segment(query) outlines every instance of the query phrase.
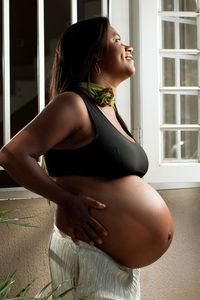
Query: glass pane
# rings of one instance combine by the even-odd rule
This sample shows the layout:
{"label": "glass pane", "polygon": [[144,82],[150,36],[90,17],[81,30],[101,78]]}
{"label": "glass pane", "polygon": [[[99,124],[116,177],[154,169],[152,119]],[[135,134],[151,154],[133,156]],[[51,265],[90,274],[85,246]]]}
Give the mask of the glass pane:
{"label": "glass pane", "polygon": [[101,0],[79,0],[78,3],[78,20],[86,19],[89,18],[99,16],[101,15]]}
{"label": "glass pane", "polygon": [[198,150],[198,131],[181,131],[181,158],[184,159],[196,159],[199,157],[197,156]]}
{"label": "glass pane", "polygon": [[181,59],[180,60],[180,85],[183,86],[196,86],[198,85],[197,78],[198,75],[197,70],[198,72],[197,67],[198,63],[197,60]]}
{"label": "glass pane", "polygon": [[10,5],[10,12],[11,26],[10,30],[11,36],[10,58],[11,62],[11,137],[15,134],[30,121],[34,118],[37,113],[37,82],[36,69],[37,63],[36,59],[37,55],[37,24],[36,20],[37,16],[37,12],[36,1],[28,0],[11,0]]}
{"label": "glass pane", "polygon": [[164,158],[177,158],[177,148],[176,135],[176,131],[165,131],[163,132],[163,136],[164,142],[163,140],[164,150]]}
{"label": "glass pane", "polygon": [[180,48],[185,49],[196,49],[197,47],[197,28],[196,24],[188,24],[180,23]]}
{"label": "glass pane", "polygon": [[163,97],[163,123],[168,124],[176,124],[176,95],[170,94],[164,94]]}
{"label": "glass pane", "polygon": [[181,95],[181,123],[184,124],[198,124],[198,96],[196,95]]}
{"label": "glass pane", "polygon": [[196,2],[198,1],[194,0],[179,0],[179,11],[196,11],[197,7],[196,6]]}
{"label": "glass pane", "polygon": [[174,10],[174,0],[162,0],[162,10],[165,11],[170,11]]}
{"label": "glass pane", "polygon": [[163,58],[163,85],[166,86],[175,86],[175,59],[171,58]]}
{"label": "glass pane", "polygon": [[[3,145],[3,95],[2,78],[2,60],[1,58],[0,65],[0,149]],[[2,57],[2,37],[0,40],[0,57]],[[0,14],[2,17],[2,0],[0,0]],[[2,22],[0,22],[0,32],[2,32]]]}
{"label": "glass pane", "polygon": [[[59,37],[63,31],[69,27],[70,23],[70,0],[61,0],[57,1],[53,0],[45,0],[44,3],[44,7],[45,29],[45,80],[46,98],[46,102],[50,101],[49,100],[48,90],[49,86],[49,78],[55,52],[55,50]],[[55,19],[56,17],[56,23],[51,21]]]}
{"label": "glass pane", "polygon": [[175,43],[174,26],[174,22],[162,21],[162,48],[169,49],[174,49],[175,47]]}

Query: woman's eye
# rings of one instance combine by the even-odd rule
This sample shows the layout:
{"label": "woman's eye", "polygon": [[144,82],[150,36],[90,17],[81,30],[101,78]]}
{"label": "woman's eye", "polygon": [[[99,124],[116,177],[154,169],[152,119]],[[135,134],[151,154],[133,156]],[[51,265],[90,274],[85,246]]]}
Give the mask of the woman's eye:
{"label": "woman's eye", "polygon": [[118,42],[122,39],[119,38],[114,40],[116,41],[114,42]]}

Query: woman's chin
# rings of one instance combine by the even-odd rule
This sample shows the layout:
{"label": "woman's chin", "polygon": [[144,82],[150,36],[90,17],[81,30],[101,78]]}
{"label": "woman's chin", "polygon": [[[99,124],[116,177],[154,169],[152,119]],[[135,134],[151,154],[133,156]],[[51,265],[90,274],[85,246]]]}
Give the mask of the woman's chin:
{"label": "woman's chin", "polygon": [[131,71],[130,69],[130,77],[133,77],[134,76],[136,71],[134,67]]}
{"label": "woman's chin", "polygon": [[133,68],[129,68],[126,70],[127,76],[127,78],[132,77],[135,75],[135,71],[136,71],[134,67]]}

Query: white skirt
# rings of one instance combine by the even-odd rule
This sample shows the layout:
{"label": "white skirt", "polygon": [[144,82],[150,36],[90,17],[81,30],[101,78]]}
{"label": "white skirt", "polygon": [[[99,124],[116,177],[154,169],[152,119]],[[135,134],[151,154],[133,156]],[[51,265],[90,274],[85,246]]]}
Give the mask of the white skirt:
{"label": "white skirt", "polygon": [[63,299],[72,300],[79,300],[84,296],[90,294],[87,298],[89,300],[104,300],[108,299],[119,300],[140,300],[140,269],[130,269],[120,264],[107,254],[96,247],[80,241],[76,245],[70,237],[62,232],[54,225],[54,229],[49,244],[49,262],[52,281],[52,289],[62,283],[61,287],[57,290],[54,296],[55,297],[71,287],[76,286],[76,288],[71,290]]}

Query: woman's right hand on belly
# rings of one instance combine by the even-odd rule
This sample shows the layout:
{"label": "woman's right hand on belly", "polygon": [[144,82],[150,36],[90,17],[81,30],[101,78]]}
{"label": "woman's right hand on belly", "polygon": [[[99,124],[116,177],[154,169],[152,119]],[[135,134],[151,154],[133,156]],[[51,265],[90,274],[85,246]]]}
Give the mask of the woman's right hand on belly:
{"label": "woman's right hand on belly", "polygon": [[64,205],[58,207],[61,208],[61,212],[59,208],[60,213],[63,215],[64,219],[61,217],[64,222],[64,230],[66,234],[70,236],[75,243],[81,240],[91,245],[94,245],[94,243],[102,244],[103,240],[101,238],[107,236],[107,232],[103,225],[99,223],[96,219],[91,216],[90,211],[90,207],[100,210],[105,209],[106,205],[89,197],[77,192],[71,192],[68,200]]}

